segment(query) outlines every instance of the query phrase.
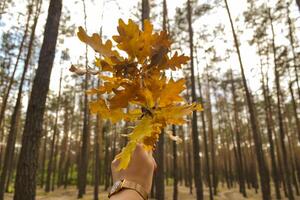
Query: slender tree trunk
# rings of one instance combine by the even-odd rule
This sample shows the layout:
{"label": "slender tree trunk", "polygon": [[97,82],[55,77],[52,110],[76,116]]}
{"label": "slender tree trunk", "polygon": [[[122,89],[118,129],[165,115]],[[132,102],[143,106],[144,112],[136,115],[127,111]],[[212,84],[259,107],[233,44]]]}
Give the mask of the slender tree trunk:
{"label": "slender tree trunk", "polygon": [[244,171],[244,167],[242,155],[241,144],[241,139],[240,122],[238,111],[237,98],[235,86],[234,82],[233,73],[231,69],[230,74],[230,78],[231,88],[233,103],[234,115],[235,131],[237,147],[237,159],[239,170],[239,178],[240,192],[244,195],[242,196],[247,197],[245,183]]}
{"label": "slender tree trunk", "polygon": [[148,19],[149,21],[150,15],[150,7],[149,0],[142,0],[142,8],[141,17],[142,29],[144,29],[144,20]]}
{"label": "slender tree trunk", "polygon": [[162,129],[162,133],[160,135],[157,147],[155,154],[156,154],[156,158],[157,168],[155,180],[156,193],[155,195],[157,200],[163,200],[165,199],[164,180],[164,174],[165,176],[164,169],[164,148],[160,148],[163,146],[164,142],[164,133]]}
{"label": "slender tree trunk", "polygon": [[271,15],[271,11],[269,10],[268,14],[269,14],[270,23],[272,32],[272,43],[273,53],[274,65],[275,83],[276,87],[277,105],[278,124],[279,126],[280,140],[283,157],[283,167],[285,172],[286,184],[287,182],[288,198],[291,200],[295,199],[294,198],[291,182],[290,177],[289,163],[288,162],[287,152],[284,140],[286,136],[285,137],[286,134],[284,129],[282,111],[281,104],[281,90],[279,72],[276,56],[275,35],[273,25],[273,20]]}
{"label": "slender tree trunk", "polygon": [[272,174],[275,187],[276,198],[279,199],[281,199],[280,189],[280,185],[277,167],[276,161],[274,144],[273,139],[272,126],[271,128],[272,113],[270,109],[270,104],[266,88],[265,80],[262,68],[262,62],[261,64],[262,88],[263,92],[264,102],[264,106],[266,118],[267,133],[270,146],[270,151],[272,167]]}
{"label": "slender tree trunk", "polygon": [[47,134],[47,124],[45,127],[45,133],[44,137],[43,150],[42,158],[41,171],[41,188],[45,187],[44,186],[45,176],[45,169],[46,161],[47,151],[46,153],[47,147],[47,143],[48,139]]}
{"label": "slender tree trunk", "polygon": [[210,82],[208,72],[207,73],[207,111],[208,125],[208,129],[210,141],[210,145],[211,163],[211,172],[212,170],[211,176],[212,174],[213,191],[214,195],[217,195],[217,177],[215,163],[215,137],[213,127],[213,123],[212,108],[210,90]]}
{"label": "slender tree trunk", "polygon": [[294,83],[292,81],[289,85],[289,89],[291,94],[293,107],[293,112],[295,120],[296,125],[296,129],[298,137],[299,143],[300,141],[300,121],[298,117],[297,110],[297,105],[295,97],[293,90],[292,84]]}
{"label": "slender tree trunk", "polygon": [[95,142],[94,147],[95,159],[94,174],[95,178],[94,187],[94,200],[98,200],[99,198],[98,196],[99,190],[100,172],[101,174],[100,165],[100,149],[102,130],[102,121],[98,115],[97,115],[96,119],[95,136]]}
{"label": "slender tree trunk", "polygon": [[[55,122],[54,121],[53,133],[51,142],[49,159],[48,163],[46,180],[45,191],[46,192],[50,192],[51,187],[51,179],[53,171],[54,164],[56,164],[57,163],[53,163],[53,159],[56,160],[54,157],[55,157],[56,144],[56,140],[58,140],[57,136],[58,134],[58,113],[60,108],[61,90],[62,76],[62,72],[60,76],[59,87],[59,91],[56,103]],[[54,179],[52,179],[53,183],[54,181]]]}
{"label": "slender tree trunk", "polygon": [[[83,120],[82,141],[81,151],[80,164],[80,168],[78,180],[78,187],[79,185],[78,192],[78,198],[82,198],[83,196],[86,192],[87,176],[88,168],[88,164],[89,158],[88,160],[90,136],[89,117],[90,119],[88,108],[88,97],[86,92],[84,92],[84,116]],[[84,12],[84,15],[85,29],[87,29],[86,21],[87,17],[87,14],[85,0],[82,0]],[[89,77],[87,73],[86,73],[85,77],[84,86],[84,91],[88,91],[88,83]],[[86,70],[88,66],[88,49],[86,44],[85,59],[86,62],[85,65]]]}
{"label": "slender tree trunk", "polygon": [[49,6],[48,15],[45,28],[43,43],[41,48],[38,66],[32,89],[31,96],[28,104],[26,120],[23,132],[22,145],[19,157],[15,185],[14,200],[35,200],[36,177],[40,140],[42,136],[42,131],[43,117],[45,109],[45,105],[49,86],[51,72],[55,55],[55,50],[58,33],[58,30],[61,13],[62,4],[62,0],[51,0]]}
{"label": "slender tree trunk", "polygon": [[[214,199],[213,194],[211,179],[210,174],[211,174],[210,171],[209,155],[208,148],[208,142],[206,128],[205,116],[204,112],[200,112],[202,124],[203,137],[204,149],[205,157],[206,177],[209,189],[210,199],[211,200],[213,200]],[[200,79],[200,74],[198,74],[198,86],[199,92],[200,102],[203,106],[204,100],[203,102],[202,87]]]}
{"label": "slender tree trunk", "polygon": [[4,119],[6,107],[10,92],[11,89],[14,81],[14,77],[22,54],[25,42],[27,38],[29,29],[30,21],[32,13],[33,7],[33,1],[31,1],[28,6],[28,13],[25,27],[24,34],[21,41],[18,51],[18,56],[17,54],[16,62],[14,66],[13,71],[6,89],[5,92],[1,106],[0,115],[0,128],[2,127],[2,123]]}
{"label": "slender tree trunk", "polygon": [[[178,174],[177,157],[177,146],[176,141],[171,142],[173,143],[173,180],[174,178],[173,187],[173,200],[177,200],[178,198],[178,179],[177,172]],[[174,124],[172,127],[172,132],[174,137],[176,137],[176,128]]]}
{"label": "slender tree trunk", "polygon": [[[192,136],[193,146],[194,168],[194,182],[196,190],[196,198],[197,200],[201,200],[204,198],[203,191],[203,186],[201,174],[201,162],[199,154],[200,152],[199,136],[198,131],[197,119],[197,115],[196,111],[193,112],[192,125]],[[190,0],[188,0],[187,3],[187,17],[188,21],[189,37],[189,43],[190,53],[191,63],[190,67],[191,73],[192,98],[192,102],[196,102],[196,89],[195,85],[194,60],[194,54],[193,49],[194,51],[193,38],[192,17],[192,11],[191,4]]]}
{"label": "slender tree trunk", "polygon": [[[293,59],[293,63],[295,74],[295,80],[297,87],[298,95],[300,100],[300,94],[299,77],[298,75],[299,65],[297,61],[297,56],[295,50],[294,38],[293,33],[292,22],[290,18],[289,6],[289,2],[287,5],[287,15],[289,30],[289,38],[292,51]],[[299,0],[297,0],[297,3],[299,3]]]}
{"label": "slender tree trunk", "polygon": [[239,43],[236,34],[233,23],[228,5],[227,0],[223,0],[225,1],[226,8],[230,22],[234,41],[239,61],[242,77],[242,79],[246,96],[248,107],[250,114],[250,119],[255,146],[257,160],[258,162],[261,187],[263,198],[264,200],[268,200],[271,199],[270,188],[270,181],[268,169],[266,163],[264,156],[262,147],[260,129],[259,131],[254,105],[251,94],[248,87],[245,75],[239,47]]}
{"label": "slender tree trunk", "polygon": [[189,141],[187,145],[188,145],[187,151],[188,149],[188,174],[189,190],[190,194],[193,194],[193,186],[192,175],[193,177],[192,162],[191,147],[191,145]]}
{"label": "slender tree trunk", "polygon": [[29,66],[29,62],[30,62],[33,45],[35,35],[35,31],[40,11],[41,6],[41,2],[38,2],[36,6],[35,16],[33,26],[32,24],[32,29],[30,39],[28,46],[28,50],[24,65],[24,67],[19,85],[17,98],[10,122],[10,131],[8,136],[7,143],[4,160],[3,167],[1,174],[0,183],[0,200],[4,199],[4,193],[5,185],[9,169],[13,160],[16,140],[17,134],[17,130],[19,126],[19,121],[20,117],[19,116],[21,107],[22,99],[23,87],[27,70]]}
{"label": "slender tree trunk", "polygon": [[56,183],[57,185],[57,164],[58,150],[59,142],[59,138],[58,136],[60,135],[57,135],[57,136],[54,147],[53,163],[52,179],[51,186],[51,191],[54,191],[55,185]]}

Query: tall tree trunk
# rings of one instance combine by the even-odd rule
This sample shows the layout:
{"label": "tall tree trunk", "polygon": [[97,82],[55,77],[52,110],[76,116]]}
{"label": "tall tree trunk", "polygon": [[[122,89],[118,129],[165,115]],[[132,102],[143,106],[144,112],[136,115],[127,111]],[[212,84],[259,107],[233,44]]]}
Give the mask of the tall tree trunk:
{"label": "tall tree trunk", "polygon": [[293,90],[293,86],[292,88],[293,83],[292,81],[289,85],[289,89],[291,94],[293,107],[293,112],[295,120],[296,125],[296,129],[298,137],[299,143],[300,141],[300,122],[297,112],[297,105],[295,97]]}
{"label": "tall tree trunk", "polygon": [[60,142],[59,137],[59,135],[57,135],[57,136],[54,147],[53,163],[52,178],[51,187],[51,191],[54,191],[55,185],[57,182],[56,183],[57,179],[57,162],[58,152],[59,140]]}
{"label": "tall tree trunk", "polygon": [[47,151],[47,144],[48,140],[47,133],[47,125],[46,123],[45,128],[44,140],[43,147],[42,161],[41,168],[41,182],[40,184],[42,189],[44,187],[45,175],[45,167],[46,163]]}
{"label": "tall tree trunk", "polygon": [[239,61],[244,88],[246,95],[247,103],[250,114],[250,119],[252,130],[253,137],[255,145],[256,155],[258,163],[261,186],[261,187],[263,198],[264,200],[268,200],[271,199],[270,188],[270,181],[268,169],[266,163],[263,152],[261,141],[261,137],[255,112],[254,104],[252,98],[251,94],[248,87],[245,75],[239,47],[239,43],[237,37],[234,27],[227,1],[228,0],[224,0],[225,2],[226,8],[230,22],[233,36],[234,42],[238,57]]}
{"label": "tall tree trunk", "polygon": [[[205,159],[206,177],[209,189],[210,199],[211,200],[215,199],[214,198],[213,193],[211,180],[210,173],[211,170],[210,169],[209,155],[207,134],[206,129],[205,115],[204,112],[201,112],[200,114],[202,123],[203,139],[204,147]],[[197,77],[198,82],[198,86],[200,101],[200,102],[203,106],[204,102],[202,92],[202,87],[200,79],[200,74],[198,74],[198,79]]]}
{"label": "tall tree trunk", "polygon": [[217,178],[215,162],[215,137],[213,127],[214,129],[213,125],[212,106],[211,102],[210,87],[211,89],[210,82],[208,72],[207,73],[206,77],[207,79],[207,111],[208,125],[208,129],[210,140],[210,145],[211,163],[211,172],[212,170],[211,176],[212,174],[213,191],[214,195],[217,195]]}
{"label": "tall tree trunk", "polygon": [[272,165],[272,174],[275,187],[276,198],[279,199],[281,199],[280,188],[280,183],[276,161],[274,144],[273,139],[272,126],[271,128],[272,121],[271,123],[272,117],[272,113],[270,109],[270,102],[268,96],[269,95],[267,92],[266,87],[268,87],[269,86],[265,84],[265,80],[262,67],[262,61],[261,63],[261,73],[262,79],[261,77],[262,86],[264,101],[264,107],[266,120],[267,132],[270,148],[271,161]]}
{"label": "tall tree trunk", "polygon": [[64,125],[63,138],[61,144],[60,150],[60,154],[58,166],[58,172],[57,187],[60,187],[63,183],[63,179],[65,176],[65,168],[67,153],[69,137],[70,116],[68,115],[72,114],[69,112],[68,97],[66,97],[66,99],[64,101]]}
{"label": "tall tree trunk", "polygon": [[[164,180],[165,172],[165,165],[164,161],[165,157],[164,152],[164,147],[165,143],[164,138],[164,130],[162,130],[162,132],[159,137],[159,142],[158,140],[157,148],[155,154],[157,166],[157,169],[155,179],[155,195],[156,199],[161,200],[165,199],[165,184]],[[144,20],[150,18],[150,9],[149,0],[142,0],[142,25],[144,21]],[[165,0],[163,2],[163,11],[162,16],[163,14],[163,19],[162,26],[163,30],[166,30],[167,16],[167,5]],[[144,30],[144,24],[142,27],[143,27]]]}
{"label": "tall tree trunk", "polygon": [[[297,61],[297,56],[295,50],[294,38],[292,25],[292,21],[290,17],[289,7],[289,3],[287,3],[287,19],[289,30],[289,38],[292,51],[293,59],[293,63],[295,76],[295,80],[297,87],[298,95],[300,100],[300,94],[299,77],[298,75],[299,65]],[[297,3],[299,3],[299,0],[297,0]]]}
{"label": "tall tree trunk", "polygon": [[285,144],[284,140],[286,136],[284,135],[286,134],[284,129],[282,111],[281,104],[281,90],[279,72],[276,56],[277,56],[276,52],[275,39],[275,34],[273,26],[273,20],[272,18],[270,9],[268,10],[269,18],[271,27],[272,35],[272,39],[273,59],[274,65],[275,83],[276,87],[277,107],[278,123],[279,127],[280,139],[281,146],[283,158],[283,167],[285,174],[286,181],[288,193],[288,198],[291,200],[295,199],[294,198],[293,191],[290,178],[291,174],[290,173],[286,147]]}
{"label": "tall tree trunk", "polygon": [[191,147],[190,140],[187,145],[188,145],[187,149],[188,153],[188,176],[189,190],[190,194],[193,194],[193,183],[192,178],[193,180],[192,175],[193,177],[192,162]]}
{"label": "tall tree trunk", "polygon": [[24,129],[23,131],[22,144],[18,162],[15,186],[14,200],[35,200],[36,176],[40,141],[42,134],[43,115],[44,115],[46,99],[49,88],[50,79],[55,53],[55,49],[57,40],[60,17],[61,16],[62,0],[51,0],[49,6],[48,15],[45,28],[43,43],[41,48],[38,66],[32,88],[31,96],[28,105]]}
{"label": "tall tree trunk", "polygon": [[[53,163],[53,160],[56,155],[55,156],[56,144],[56,140],[58,140],[58,118],[58,113],[60,108],[61,90],[62,76],[62,72],[60,76],[59,87],[59,92],[57,98],[56,105],[55,120],[53,129],[53,133],[51,142],[49,159],[47,169],[46,183],[45,188],[45,192],[50,192],[51,187],[51,179],[53,171],[54,164],[56,164],[56,162]],[[52,179],[53,183],[54,181],[54,179]]]}
{"label": "tall tree trunk", "polygon": [[94,200],[98,200],[99,198],[98,196],[99,190],[100,172],[101,174],[100,166],[101,168],[100,161],[100,149],[102,130],[102,123],[103,123],[98,114],[96,118],[95,135],[95,140],[94,149],[95,157],[94,174],[95,178],[94,187]]}
{"label": "tall tree trunk", "polygon": [[247,197],[246,190],[244,172],[244,167],[242,155],[241,144],[241,137],[240,124],[240,120],[238,112],[238,108],[236,91],[234,82],[233,73],[231,69],[230,74],[230,78],[231,88],[233,103],[234,115],[235,131],[237,147],[237,159],[239,170],[239,178],[240,192],[244,195],[242,196]]}
{"label": "tall tree trunk", "polygon": [[[176,141],[171,142],[173,143],[173,180],[174,178],[173,187],[173,200],[177,200],[178,198],[178,173],[177,156],[177,146]],[[174,137],[176,137],[176,129],[175,125],[172,125],[172,132]]]}
{"label": "tall tree trunk", "polygon": [[5,92],[1,106],[0,115],[0,128],[2,127],[2,123],[4,119],[6,107],[10,92],[11,89],[14,81],[14,77],[20,60],[23,50],[25,42],[27,38],[29,29],[30,21],[32,13],[33,7],[33,1],[31,1],[28,6],[28,13],[25,27],[24,34],[20,43],[19,49],[18,50],[18,54],[16,58],[16,62],[14,66],[13,71],[8,84],[6,88]]}
{"label": "tall tree trunk", "polygon": [[[193,146],[194,168],[194,182],[196,190],[196,198],[197,200],[201,200],[204,198],[203,191],[203,186],[201,174],[201,162],[199,154],[200,152],[199,136],[198,132],[197,117],[197,112],[195,111],[193,112],[192,127],[192,134]],[[193,50],[194,50],[193,38],[192,17],[192,11],[191,4],[190,0],[188,0],[187,3],[187,17],[188,21],[189,39],[190,56],[191,60],[190,68],[191,72],[191,76],[192,96],[192,101],[196,103],[196,89],[195,85],[194,60],[194,54]]]}
{"label": "tall tree trunk", "polygon": [[31,57],[34,40],[36,27],[38,20],[41,7],[41,2],[37,2],[34,21],[31,30],[30,40],[28,45],[28,49],[26,57],[22,74],[19,86],[18,91],[17,99],[15,105],[12,115],[10,123],[10,131],[7,139],[7,143],[4,160],[3,167],[1,174],[0,183],[0,200],[4,199],[4,193],[5,185],[9,169],[13,160],[16,140],[20,117],[19,116],[20,113],[23,89],[26,73],[29,66],[29,64]]}
{"label": "tall tree trunk", "polygon": [[149,0],[142,0],[142,8],[141,17],[142,29],[144,29],[144,20],[148,19],[149,21],[150,15],[150,7]]}
{"label": "tall tree trunk", "polygon": [[[82,198],[83,196],[86,192],[87,176],[88,168],[88,164],[89,158],[88,160],[89,150],[90,134],[89,119],[90,117],[88,109],[88,97],[86,92],[84,92],[84,114],[83,121],[82,140],[81,151],[80,164],[80,168],[78,180],[78,187],[79,185],[78,192],[78,198]],[[87,14],[85,0],[82,0],[84,12],[84,17],[85,29],[87,30],[86,20],[87,18]],[[89,77],[87,73],[86,73],[85,77],[84,86],[84,91],[88,91],[88,83]],[[85,57],[85,67],[87,70],[88,66],[88,48],[86,44]]]}

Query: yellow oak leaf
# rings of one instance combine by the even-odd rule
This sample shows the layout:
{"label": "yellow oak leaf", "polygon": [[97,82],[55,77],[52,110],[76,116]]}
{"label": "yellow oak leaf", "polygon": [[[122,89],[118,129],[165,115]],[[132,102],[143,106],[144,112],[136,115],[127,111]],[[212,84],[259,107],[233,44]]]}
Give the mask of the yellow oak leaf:
{"label": "yellow oak leaf", "polygon": [[104,119],[108,119],[115,123],[123,119],[125,114],[123,113],[122,109],[108,109],[108,108],[104,100],[102,99],[98,99],[98,100],[90,102],[89,104],[90,110],[92,113],[97,114],[102,118]]}
{"label": "yellow oak leaf", "polygon": [[94,33],[92,36],[88,36],[82,27],[79,27],[77,35],[80,40],[90,46],[97,52],[106,57],[115,57],[120,58],[118,51],[112,50],[112,42],[109,40],[107,40],[105,44],[103,43],[101,38],[99,34]]}
{"label": "yellow oak leaf", "polygon": [[135,127],[133,131],[127,136],[129,137],[131,141],[135,141],[140,142],[144,136],[150,136],[153,130],[154,126],[155,126],[153,122],[152,117],[148,116],[146,116],[142,118]]}
{"label": "yellow oak leaf", "polygon": [[180,79],[176,81],[175,81],[171,78],[167,84],[165,86],[161,92],[159,103],[160,106],[163,107],[172,104],[172,103],[181,102],[184,100],[183,97],[180,96],[180,94],[185,88],[185,79]]}
{"label": "yellow oak leaf", "polygon": [[128,166],[132,155],[137,145],[136,141],[131,141],[122,149],[121,153],[117,154],[115,158],[120,160],[120,162],[117,169],[118,170],[126,169]]}
{"label": "yellow oak leaf", "polygon": [[119,90],[114,90],[112,91],[116,94],[111,98],[109,100],[110,108],[113,109],[120,107],[118,108],[125,108],[128,106],[129,102],[135,98],[135,91],[137,91],[139,86],[131,84],[123,83],[122,86],[125,89]]}
{"label": "yellow oak leaf", "polygon": [[119,35],[113,36],[113,39],[118,43],[117,46],[119,49],[125,51],[130,57],[131,58],[135,57],[137,52],[140,47],[141,49],[143,44],[139,43],[140,32],[138,25],[137,25],[130,19],[128,20],[128,24],[124,24],[126,23],[124,21],[120,19],[119,21],[119,25],[117,29],[118,29]]}
{"label": "yellow oak leaf", "polygon": [[190,114],[195,110],[199,108],[199,105],[195,103],[194,103],[187,105],[188,104],[180,105],[174,105],[166,107],[160,109],[155,111],[155,115],[158,121],[164,122],[171,125],[172,124],[181,125],[185,123],[185,121],[184,117]]}
{"label": "yellow oak leaf", "polygon": [[173,70],[180,69],[182,65],[187,63],[188,60],[189,62],[189,57],[187,56],[182,55],[178,56],[178,52],[176,51],[174,55],[169,59],[167,61],[165,65],[166,65],[166,69],[170,69],[169,68]]}

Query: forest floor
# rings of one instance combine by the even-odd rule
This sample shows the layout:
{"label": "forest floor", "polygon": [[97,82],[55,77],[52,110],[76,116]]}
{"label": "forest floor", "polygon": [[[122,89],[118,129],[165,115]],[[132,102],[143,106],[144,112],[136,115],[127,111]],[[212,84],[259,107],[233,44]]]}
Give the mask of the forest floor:
{"label": "forest floor", "polygon": [[[70,187],[67,189],[58,189],[53,192],[51,192],[47,194],[42,190],[38,190],[37,193],[37,200],[76,200],[77,195],[77,191],[75,187]],[[227,188],[220,188],[219,191],[218,195],[216,195],[214,199],[217,200],[243,200],[245,199],[250,200],[254,200],[261,199],[261,195],[254,192],[254,190],[247,190],[247,192],[248,198],[245,198],[239,193],[237,188],[232,189],[228,190]],[[192,200],[196,199],[195,195],[191,195],[188,188],[179,186],[179,190],[178,199],[181,200]],[[92,186],[87,188],[87,193],[83,199],[81,200],[93,200],[93,190]],[[165,200],[171,200],[172,198],[172,187],[167,185],[166,190],[166,196]],[[105,191],[101,188],[101,190],[99,198],[101,200],[108,200],[107,196],[107,192]],[[3,199],[8,200],[12,200],[13,194],[6,194],[5,198]],[[205,199],[209,199],[209,194],[207,188],[205,191]],[[299,200],[300,200],[299,196],[294,199]]]}

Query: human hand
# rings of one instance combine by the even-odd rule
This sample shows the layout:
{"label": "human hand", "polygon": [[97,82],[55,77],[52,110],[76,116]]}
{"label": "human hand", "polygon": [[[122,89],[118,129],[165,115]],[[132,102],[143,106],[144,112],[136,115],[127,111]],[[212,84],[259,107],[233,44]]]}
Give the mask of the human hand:
{"label": "human hand", "polygon": [[126,180],[134,182],[141,185],[149,195],[152,185],[153,174],[155,169],[156,169],[156,163],[152,155],[152,152],[146,152],[142,146],[143,145],[138,144],[133,154],[132,154],[130,162],[127,169],[118,171],[117,169],[119,164],[119,160],[114,159],[114,160],[111,165],[113,180],[115,182],[119,180],[126,179]]}

